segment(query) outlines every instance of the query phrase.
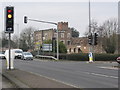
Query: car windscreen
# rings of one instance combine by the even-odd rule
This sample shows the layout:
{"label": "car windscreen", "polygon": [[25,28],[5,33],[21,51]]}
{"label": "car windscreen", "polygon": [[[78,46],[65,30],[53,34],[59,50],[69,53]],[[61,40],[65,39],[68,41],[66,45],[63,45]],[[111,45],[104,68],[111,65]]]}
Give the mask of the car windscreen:
{"label": "car windscreen", "polygon": [[22,51],[15,51],[15,53],[22,53]]}
{"label": "car windscreen", "polygon": [[22,54],[26,55],[33,55],[31,53],[27,52]]}
{"label": "car windscreen", "polygon": [[0,51],[0,54],[4,54],[5,52],[6,51],[2,51],[1,53]]}

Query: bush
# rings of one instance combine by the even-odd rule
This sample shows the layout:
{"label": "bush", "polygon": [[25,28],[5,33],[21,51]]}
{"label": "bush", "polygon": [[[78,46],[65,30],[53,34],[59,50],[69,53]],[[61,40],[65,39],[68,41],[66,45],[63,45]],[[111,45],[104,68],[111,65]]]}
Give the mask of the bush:
{"label": "bush", "polygon": [[[60,61],[61,60],[65,60],[76,61],[89,61],[88,53],[84,53],[74,54],[64,54],[60,53],[59,56]],[[93,54],[94,58],[92,58],[96,61],[116,61],[116,59],[119,55],[120,57],[120,55],[116,54]],[[45,52],[44,53],[40,53],[40,55],[44,55],[53,56],[53,53]],[[33,51],[32,53],[34,56],[37,55],[37,51]],[[57,54],[55,54],[55,57],[57,57]]]}
{"label": "bush", "polygon": [[67,60],[80,61],[87,61],[88,59],[88,54],[86,53],[83,53],[79,54],[60,54],[59,58],[60,56],[60,59]]}
{"label": "bush", "polygon": [[116,59],[119,55],[120,57],[120,55],[116,54],[95,54],[95,60],[98,61],[116,61]]}

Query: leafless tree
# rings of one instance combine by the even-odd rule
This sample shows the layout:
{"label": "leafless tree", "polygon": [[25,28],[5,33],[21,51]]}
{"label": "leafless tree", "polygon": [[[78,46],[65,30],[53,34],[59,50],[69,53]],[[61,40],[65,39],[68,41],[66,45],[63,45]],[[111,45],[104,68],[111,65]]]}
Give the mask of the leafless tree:
{"label": "leafless tree", "polygon": [[[116,18],[113,18],[109,19],[104,22],[103,23],[102,25],[98,25],[97,21],[93,20],[91,24],[91,33],[95,33],[96,32],[99,36],[99,42],[102,46],[104,50],[108,53],[114,53],[116,48],[117,37],[116,36],[118,28],[118,22]],[[85,31],[85,35],[88,35],[89,33],[88,28],[86,33]]]}
{"label": "leafless tree", "polygon": [[[98,27],[99,29],[98,22],[97,21],[93,19],[91,23],[91,33],[99,32],[98,31]],[[89,34],[89,27],[87,27],[87,29],[85,33],[83,34],[86,36],[90,35]]]}
{"label": "leafless tree", "polygon": [[14,34],[16,35],[13,35],[12,39],[14,42],[15,43],[16,43],[18,49],[19,47],[19,39],[18,35]]}
{"label": "leafless tree", "polygon": [[23,44],[26,44],[26,47],[28,49],[33,49],[34,46],[33,35],[35,29],[32,27],[27,27],[29,28],[25,28],[20,35],[20,42],[21,46],[20,44],[21,47],[25,47]]}

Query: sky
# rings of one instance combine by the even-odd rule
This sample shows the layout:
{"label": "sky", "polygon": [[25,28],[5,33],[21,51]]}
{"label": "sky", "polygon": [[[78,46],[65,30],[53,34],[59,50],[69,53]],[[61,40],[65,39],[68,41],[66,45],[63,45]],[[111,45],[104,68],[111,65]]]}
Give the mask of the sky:
{"label": "sky", "polygon": [[[53,2],[49,2],[46,0],[43,2],[42,2],[35,0],[34,2],[30,0],[17,2],[13,0],[13,2],[12,2],[9,0],[5,2],[2,1],[0,4],[0,8],[2,8],[0,11],[0,19],[1,17],[0,24],[0,29],[1,31],[4,30],[4,8],[9,5],[14,6],[14,14],[15,22],[14,29],[15,27],[14,34],[20,34],[24,28],[27,28],[31,26],[35,28],[37,30],[43,30],[51,28],[56,28],[56,26],[54,25],[47,24],[30,21],[26,24],[23,23],[23,17],[26,16],[31,19],[43,20],[45,21],[60,22],[68,22],[69,26],[69,27],[73,27],[79,31],[80,32],[80,36],[84,36],[84,34],[86,30],[89,23],[88,24],[89,18],[88,20],[89,16],[88,1],[89,0],[82,2],[83,0],[80,2],[77,0],[74,1],[74,2],[70,0],[66,0],[63,2],[57,2],[53,0],[51,1]],[[118,16],[118,4],[117,0],[113,2],[112,0],[104,2],[96,2],[93,0],[91,3],[91,19],[97,20],[96,21],[100,24],[101,24],[106,20],[112,18],[117,18]]]}

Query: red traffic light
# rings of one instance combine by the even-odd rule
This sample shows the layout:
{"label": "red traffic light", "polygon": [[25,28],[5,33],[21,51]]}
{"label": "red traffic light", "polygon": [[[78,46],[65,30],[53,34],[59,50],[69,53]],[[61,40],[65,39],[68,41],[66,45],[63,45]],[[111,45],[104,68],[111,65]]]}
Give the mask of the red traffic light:
{"label": "red traffic light", "polygon": [[12,11],[13,10],[8,10],[8,13],[11,13]]}

